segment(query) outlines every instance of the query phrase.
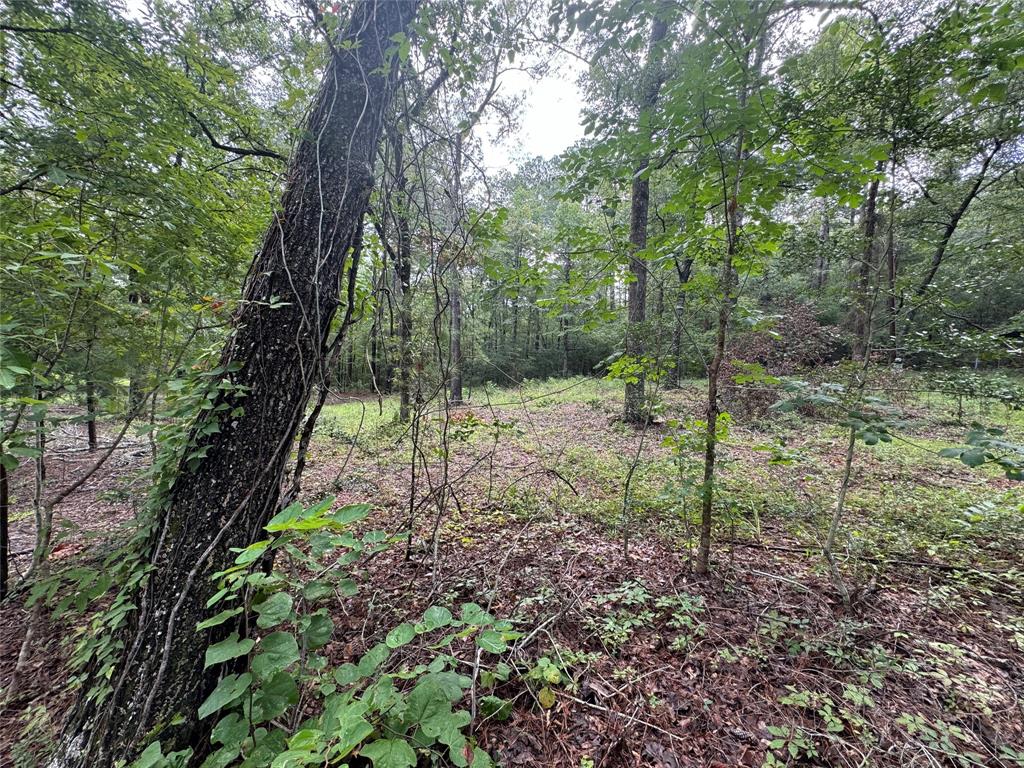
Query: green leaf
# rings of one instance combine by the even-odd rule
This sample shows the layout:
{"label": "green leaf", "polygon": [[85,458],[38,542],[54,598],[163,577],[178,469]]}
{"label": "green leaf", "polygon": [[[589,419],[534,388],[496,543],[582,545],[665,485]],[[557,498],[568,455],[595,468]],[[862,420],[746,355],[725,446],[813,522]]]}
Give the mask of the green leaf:
{"label": "green leaf", "polygon": [[494,630],[483,630],[477,638],[476,642],[477,646],[486,651],[492,653],[499,654],[507,650],[507,645],[503,637],[502,633]]}
{"label": "green leaf", "polygon": [[556,695],[549,687],[545,686],[538,693],[538,700],[542,707],[549,710],[556,702]]}
{"label": "green leaf", "polygon": [[474,603],[467,603],[462,605],[461,616],[461,620],[466,624],[478,626],[484,626],[493,623],[493,616],[478,605]]}
{"label": "green leaf", "polygon": [[214,712],[231,703],[243,694],[251,686],[252,676],[249,672],[241,675],[230,674],[224,677],[199,708],[198,713],[200,719],[204,719]]}
{"label": "green leaf", "polygon": [[374,768],[413,768],[417,762],[416,754],[404,739],[380,739],[369,744],[360,750],[360,754],[372,761]]}
{"label": "green leaf", "polygon": [[229,637],[222,641],[208,647],[206,651],[204,669],[240,656],[247,655],[256,642],[250,638],[239,640],[238,633],[234,631]]}
{"label": "green leaf", "polygon": [[387,634],[385,641],[386,645],[390,648],[394,649],[408,644],[415,636],[415,629],[411,623],[403,623]]}
{"label": "green leaf", "polygon": [[211,743],[227,746],[240,746],[243,740],[248,736],[249,730],[248,723],[235,712],[231,712],[223,717],[211,731]]}
{"label": "green leaf", "polygon": [[329,641],[333,633],[334,625],[332,620],[326,612],[317,612],[309,617],[308,624],[304,632],[304,636],[307,648],[314,649],[321,648]]}
{"label": "green leaf", "polygon": [[432,606],[424,612],[423,618],[423,622],[428,631],[447,626],[451,624],[453,617],[451,613],[447,608],[440,606]]}
{"label": "green leaf", "polygon": [[299,660],[299,649],[295,637],[289,632],[276,632],[267,636],[260,641],[260,652],[252,661],[252,670],[257,677],[265,680],[284,670],[292,664]]}
{"label": "green leaf", "polygon": [[343,758],[347,755],[373,733],[373,726],[364,718],[369,706],[363,701],[352,701],[350,694],[340,694],[329,697],[325,703],[322,721],[325,727],[332,735],[335,742],[332,752],[332,757]]}
{"label": "green leaf", "polygon": [[974,468],[986,463],[986,455],[984,450],[980,448],[974,448],[963,452],[960,456],[961,461],[968,466]]}
{"label": "green leaf", "polygon": [[337,524],[347,525],[366,518],[371,510],[371,505],[365,503],[344,506],[333,514],[329,516],[330,520]]}
{"label": "green leaf", "polygon": [[163,760],[162,750],[159,741],[150,744],[131,765],[131,768],[152,768],[160,764]]}
{"label": "green leaf", "polygon": [[255,610],[258,615],[257,626],[263,629],[271,628],[284,621],[290,616],[293,600],[287,592],[276,592],[261,603],[255,606]]}
{"label": "green leaf", "polygon": [[208,628],[222,624],[230,618],[241,613],[242,609],[240,606],[235,608],[227,609],[223,610],[206,620],[197,624],[196,631],[201,631]]}
{"label": "green leaf", "polygon": [[265,722],[278,717],[286,711],[289,706],[295,704],[298,700],[298,689],[293,676],[286,672],[280,672],[270,680],[264,683],[253,695],[251,716],[255,723]]}

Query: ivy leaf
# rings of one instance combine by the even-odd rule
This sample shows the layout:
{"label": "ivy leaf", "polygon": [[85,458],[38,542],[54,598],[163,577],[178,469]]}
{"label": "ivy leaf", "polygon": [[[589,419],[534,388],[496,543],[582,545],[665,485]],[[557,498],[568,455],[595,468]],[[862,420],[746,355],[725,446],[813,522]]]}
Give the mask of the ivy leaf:
{"label": "ivy leaf", "polygon": [[162,749],[158,741],[150,744],[139,756],[136,761],[132,764],[131,768],[153,768],[159,764],[163,759]]}
{"label": "ivy leaf", "polygon": [[298,688],[292,676],[286,672],[281,672],[265,683],[253,695],[251,716],[254,723],[265,722],[273,719],[284,713],[289,706],[295,704],[298,700]]}
{"label": "ivy leaf", "polygon": [[984,450],[980,448],[973,448],[962,453],[959,458],[966,466],[973,468],[980,466],[986,462],[986,455]]}
{"label": "ivy leaf", "polygon": [[249,730],[248,723],[235,712],[231,712],[222,718],[213,729],[211,733],[211,743],[239,747],[241,743],[248,735]]}
{"label": "ivy leaf", "polygon": [[373,726],[364,718],[369,706],[363,701],[352,701],[349,694],[340,694],[329,697],[325,703],[322,721],[325,727],[331,733],[335,743],[332,749],[332,757],[343,758],[347,755],[373,733]]}
{"label": "ivy leaf", "polygon": [[196,627],[197,631],[201,631],[208,628],[219,625],[228,620],[228,619],[241,613],[242,608],[240,607],[230,609],[226,609],[204,621],[199,623]]}
{"label": "ivy leaf", "polygon": [[198,713],[200,719],[204,719],[214,712],[231,703],[243,694],[251,686],[252,676],[249,672],[241,675],[230,674],[224,677],[199,708]]}
{"label": "ivy leaf", "polygon": [[368,758],[372,761],[374,768],[413,768],[417,762],[416,754],[404,739],[380,739],[369,744],[360,751],[361,756]]}

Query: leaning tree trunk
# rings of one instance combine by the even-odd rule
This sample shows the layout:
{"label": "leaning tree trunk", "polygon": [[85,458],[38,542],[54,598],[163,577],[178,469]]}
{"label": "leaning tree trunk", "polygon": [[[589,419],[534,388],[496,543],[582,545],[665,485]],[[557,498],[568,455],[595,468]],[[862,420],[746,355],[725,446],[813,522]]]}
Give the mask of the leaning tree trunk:
{"label": "leaning tree trunk", "polygon": [[[218,669],[204,670],[204,650],[214,638],[195,632],[196,623],[209,614],[205,605],[213,589],[209,576],[234,560],[232,549],[254,542],[277,506],[285,463],[313,386],[322,375],[330,327],[339,303],[339,283],[369,200],[383,111],[394,90],[394,68],[387,60],[392,37],[405,29],[414,15],[416,0],[367,0],[356,5],[343,44],[336,46],[287,176],[279,214],[273,220],[249,272],[234,331],[222,354],[223,384],[210,409],[201,412],[190,436],[190,453],[201,452],[199,461],[184,459],[153,523],[144,558],[150,572],[136,600],[137,610],[124,640],[125,650],[110,680],[111,689],[101,707],[86,695],[80,696],[49,765],[55,767],[105,767],[130,760],[151,740],[158,737],[165,752],[192,746],[201,757],[211,722],[199,723],[196,710],[218,682]],[[94,674],[92,686],[104,682]]]}

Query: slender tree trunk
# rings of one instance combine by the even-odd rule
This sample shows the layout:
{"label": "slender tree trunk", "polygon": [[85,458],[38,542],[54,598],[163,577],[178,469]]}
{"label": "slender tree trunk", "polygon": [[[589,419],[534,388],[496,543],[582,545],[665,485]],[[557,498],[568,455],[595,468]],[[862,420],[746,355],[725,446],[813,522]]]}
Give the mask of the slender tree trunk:
{"label": "slender tree trunk", "polygon": [[[636,167],[632,182],[630,220],[630,247],[629,264],[633,279],[629,284],[627,295],[627,324],[624,354],[634,362],[642,366],[645,354],[644,327],[646,311],[647,265],[640,253],[646,248],[650,193],[649,170],[649,155],[643,155]],[[656,17],[652,22],[644,78],[645,88],[640,106],[640,124],[646,126],[646,136],[650,135],[652,114],[657,101],[661,83],[661,55],[662,43],[667,34],[667,22]],[[648,417],[645,394],[645,373],[640,369],[634,380],[625,383],[624,421],[635,424],[644,423]]]}
{"label": "slender tree trunk", "polygon": [[[238,626],[211,633],[196,633],[195,624],[211,613],[205,605],[213,590],[209,576],[234,560],[232,549],[253,543],[277,507],[285,464],[313,386],[323,377],[331,325],[339,304],[339,285],[373,188],[373,164],[380,135],[383,111],[393,92],[395,68],[383,59],[393,36],[407,28],[415,9],[415,0],[369,0],[356,5],[342,45],[337,45],[288,171],[281,206],[250,269],[234,331],[221,356],[222,382],[209,410],[201,411],[190,435],[189,452],[203,451],[198,461],[184,456],[155,516],[142,558],[149,571],[137,595],[124,645],[101,706],[85,694],[79,698],[49,765],[53,768],[107,768],[122,760],[130,762],[151,738],[159,738],[165,752],[192,747],[199,758],[206,752],[210,720],[199,722],[196,711],[225,670],[204,670],[204,648]],[[97,668],[85,689],[104,685],[106,679]]]}
{"label": "slender tree trunk", "polygon": [[823,202],[822,219],[819,235],[819,247],[815,272],[814,287],[817,292],[822,292],[828,283],[830,258],[829,250],[831,246],[830,219],[827,202]]}
{"label": "slender tree trunk", "polygon": [[684,333],[683,326],[686,303],[686,287],[690,278],[694,261],[692,257],[685,259],[681,264],[678,258],[675,258],[675,263],[678,281],[674,311],[673,343],[673,357],[675,365],[674,378],[676,387],[680,387],[682,383],[685,364],[683,352],[683,337]]}
{"label": "slender tree trunk", "polygon": [[[715,349],[708,371],[708,401],[706,411],[705,453],[703,480],[701,491],[701,515],[700,538],[695,569],[700,575],[709,572],[716,476],[718,435],[717,424],[720,411],[718,400],[719,378],[725,354],[728,329],[735,303],[736,274],[734,259],[738,252],[743,219],[740,199],[745,163],[749,153],[745,141],[747,136],[741,123],[736,139],[735,158],[735,175],[730,190],[726,185],[726,178],[723,172],[722,189],[727,240],[719,280],[722,293],[718,316]],[[759,27],[755,58],[753,62],[748,59],[738,97],[738,113],[742,115],[748,102],[751,86],[751,77],[759,79],[768,41],[763,22]]]}
{"label": "slender tree trunk", "polygon": [[87,434],[88,450],[92,452],[96,451],[98,447],[98,440],[96,420],[97,416],[97,402],[94,382],[90,379],[86,386],[86,394]]}
{"label": "slender tree trunk", "polygon": [[[709,571],[718,438],[717,423],[720,413],[719,402],[719,378],[725,353],[728,327],[734,300],[733,296],[734,276],[733,258],[736,251],[736,238],[738,234],[738,212],[735,208],[737,199],[734,195],[731,200],[733,212],[726,215],[733,218],[734,223],[730,227],[729,241],[723,259],[719,281],[722,291],[714,352],[708,371],[708,401],[705,417],[706,421],[704,471],[701,497],[702,509],[699,546],[696,567],[697,573],[703,574]],[[742,147],[742,135],[738,143]],[[739,187],[739,178],[735,186]]]}
{"label": "slender tree trunk", "polygon": [[934,251],[927,271],[914,293],[915,304],[907,314],[906,323],[908,327],[912,326],[914,318],[922,300],[928,292],[943,261],[952,238],[973,201],[977,198],[982,189],[990,164],[1002,146],[1002,141],[997,139],[992,149],[983,159],[979,172],[971,186],[945,228]]}
{"label": "slender tree trunk", "polygon": [[413,324],[411,286],[411,266],[412,252],[408,205],[407,182],[404,159],[404,142],[401,133],[395,129],[391,137],[395,167],[395,190],[392,204],[397,233],[397,247],[395,265],[399,294],[398,340],[399,372],[400,420],[406,422],[411,418],[412,343]]}
{"label": "slender tree trunk", "polygon": [[[449,264],[451,272],[449,291],[451,320],[450,331],[450,354],[451,360],[450,383],[450,402],[456,405],[463,403],[462,349],[462,294],[461,275],[456,255]],[[454,200],[456,225],[461,227],[462,219],[462,194],[461,183],[463,135],[461,131],[456,138],[454,153]]]}
{"label": "slender tree trunk", "polygon": [[[898,307],[896,293],[896,283],[898,267],[898,256],[894,236],[895,228],[893,218],[895,205],[891,202],[886,244],[887,289],[886,294],[886,312],[888,324],[888,330],[889,360],[893,361],[899,356],[897,329]],[[895,192],[891,191],[891,199],[894,199]]]}
{"label": "slender tree trunk", "polygon": [[862,360],[867,352],[871,330],[870,317],[873,298],[871,287],[872,274],[875,270],[875,240],[877,225],[877,203],[879,179],[870,181],[864,211],[863,227],[864,231],[864,246],[856,273],[857,277],[854,292],[854,302],[852,332],[854,336],[853,359]]}
{"label": "slender tree trunk", "polygon": [[457,268],[453,266],[451,280],[449,288],[451,320],[451,338],[450,345],[451,351],[450,400],[452,404],[458,405],[463,402],[462,351],[462,302],[460,281],[461,277]]}

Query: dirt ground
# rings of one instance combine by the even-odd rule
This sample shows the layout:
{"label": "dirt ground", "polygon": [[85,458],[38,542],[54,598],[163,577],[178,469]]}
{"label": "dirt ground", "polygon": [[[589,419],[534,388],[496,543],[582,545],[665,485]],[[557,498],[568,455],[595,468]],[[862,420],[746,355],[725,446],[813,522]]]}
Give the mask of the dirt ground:
{"label": "dirt ground", "polygon": [[[934,447],[956,441],[964,429],[950,420],[944,403],[908,401],[904,441],[860,450],[855,459],[848,515],[843,524],[841,567],[855,599],[848,609],[838,597],[818,548],[842,473],[844,442],[841,430],[806,418],[737,421],[726,440],[712,575],[698,578],[692,570],[694,493],[688,464],[681,470],[665,440],[702,409],[697,388],[668,393],[660,422],[639,431],[615,421],[621,396],[610,386],[583,381],[495,393],[475,392],[471,405],[452,411],[446,432],[440,417],[426,418],[417,442],[372,401],[340,400],[321,419],[304,482],[305,501],[336,495],[338,505],[370,500],[375,510],[365,525],[394,533],[413,523],[410,545],[391,547],[358,572],[359,594],[336,605],[331,661],[351,661],[400,622],[433,604],[473,601],[516,623],[523,635],[502,658],[515,672],[490,692],[512,702],[510,718],[483,718],[475,727],[476,740],[504,766],[953,766],[1024,766],[1024,496],[997,471],[975,471],[934,455]],[[58,568],[89,556],[131,519],[144,494],[149,442],[136,437],[57,511],[64,527],[53,557]],[[13,765],[14,743],[24,729],[55,733],[69,699],[64,662],[75,627],[42,619],[38,625],[23,679],[0,721],[0,763]],[[31,468],[21,468],[14,476],[13,550],[23,571],[33,542]],[[57,437],[47,483],[57,489],[90,464],[82,435],[70,428]],[[30,613],[8,602],[0,619],[0,678],[7,681],[21,646]],[[544,663],[560,669],[549,700],[530,672]],[[627,504],[624,483],[634,464]]]}

